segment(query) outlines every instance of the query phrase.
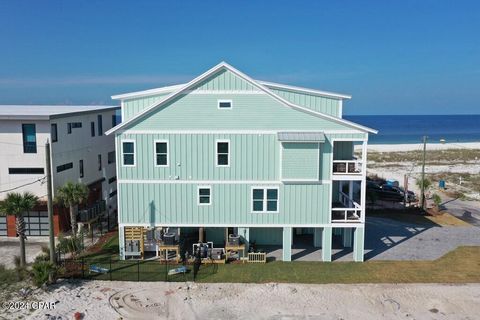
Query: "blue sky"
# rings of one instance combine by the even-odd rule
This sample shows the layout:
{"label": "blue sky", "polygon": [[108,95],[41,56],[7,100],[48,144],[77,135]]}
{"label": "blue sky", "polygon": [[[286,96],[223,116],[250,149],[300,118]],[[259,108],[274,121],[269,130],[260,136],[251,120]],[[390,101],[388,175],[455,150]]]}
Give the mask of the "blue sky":
{"label": "blue sky", "polygon": [[480,2],[471,1],[315,1],[100,1],[17,1],[0,1],[0,104],[111,104],[110,95],[156,87],[187,81],[223,60],[255,78],[350,94],[354,98],[344,105],[347,114],[427,114],[480,113]]}

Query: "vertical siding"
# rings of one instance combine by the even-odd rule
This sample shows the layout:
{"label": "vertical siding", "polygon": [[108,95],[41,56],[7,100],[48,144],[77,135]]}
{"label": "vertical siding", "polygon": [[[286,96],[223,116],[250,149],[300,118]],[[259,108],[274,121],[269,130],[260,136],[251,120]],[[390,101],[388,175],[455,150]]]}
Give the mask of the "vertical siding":
{"label": "vertical siding", "polygon": [[122,111],[124,119],[122,119],[122,123],[128,120],[134,116],[138,113],[157,102],[158,103],[170,93],[161,94],[144,97],[136,98],[123,101],[123,109]]}
{"label": "vertical siding", "polygon": [[282,179],[300,179],[298,180],[307,179],[311,180],[314,179],[319,179],[319,143],[282,143]]}
{"label": "vertical siding", "polygon": [[315,111],[334,116],[340,117],[340,100],[338,99],[331,98],[314,95],[306,93],[302,93],[279,89],[269,89],[278,95],[291,102],[304,107],[311,109]]}
{"label": "vertical siding", "polygon": [[[329,193],[329,184],[301,185],[290,185],[276,184],[279,189],[279,213],[251,213],[251,192],[252,184],[212,184],[212,204],[207,206],[197,206],[197,184],[184,183],[180,184],[144,183],[122,183],[120,190],[121,206],[120,223],[173,224],[236,224],[240,225],[259,224],[293,224],[328,223]],[[264,186],[273,186],[271,183]]]}
{"label": "vertical siding", "polygon": [[231,72],[227,70],[223,70],[206,79],[202,82],[193,88],[192,90],[204,91],[221,90],[231,90],[250,91],[254,91],[259,90],[250,83],[240,78]]}
{"label": "vertical siding", "polygon": [[[275,134],[123,134],[117,137],[118,145],[121,150],[121,139],[132,139],[136,141],[136,167],[122,167],[120,151],[117,155],[119,166],[119,178],[124,179],[146,180],[144,179],[172,180],[176,177],[181,180],[279,180],[279,144]],[[169,167],[156,167],[154,161],[154,140],[167,140],[169,144]],[[230,140],[230,167],[216,167],[216,139],[225,140]]]}

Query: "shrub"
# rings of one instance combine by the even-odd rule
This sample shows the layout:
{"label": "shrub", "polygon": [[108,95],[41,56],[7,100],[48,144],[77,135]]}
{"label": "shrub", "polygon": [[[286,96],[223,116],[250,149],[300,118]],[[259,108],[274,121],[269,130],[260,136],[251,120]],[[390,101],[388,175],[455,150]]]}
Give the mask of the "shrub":
{"label": "shrub", "polygon": [[[427,178],[426,177],[423,181],[423,185],[425,190],[427,190],[432,184],[432,182]],[[416,184],[420,190],[422,187],[422,179],[420,178],[416,180]]]}
{"label": "shrub", "polygon": [[69,253],[74,254],[78,253],[82,248],[82,235],[78,236],[76,235],[69,237],[65,237],[64,235],[60,235],[59,234],[58,239],[57,249],[65,253]]}
{"label": "shrub", "polygon": [[441,204],[442,200],[440,196],[437,194],[433,194],[432,197],[432,199],[436,207],[439,208]]}
{"label": "shrub", "polygon": [[46,261],[37,261],[33,264],[32,269],[33,277],[33,281],[36,286],[40,287],[45,284],[48,283],[50,273],[55,273],[55,268],[50,262]]}

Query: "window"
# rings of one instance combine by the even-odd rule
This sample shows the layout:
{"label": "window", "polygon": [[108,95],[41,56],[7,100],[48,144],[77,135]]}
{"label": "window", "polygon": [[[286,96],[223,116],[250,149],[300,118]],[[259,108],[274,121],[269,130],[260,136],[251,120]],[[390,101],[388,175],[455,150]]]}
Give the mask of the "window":
{"label": "window", "polygon": [[56,169],[57,173],[68,170],[72,168],[73,168],[73,163],[69,162],[71,163],[67,163],[56,167]]}
{"label": "window", "polygon": [[109,195],[109,198],[111,198],[117,195],[117,190],[112,191]]}
{"label": "window", "polygon": [[135,142],[133,141],[122,141],[122,162],[123,166],[135,166]]}
{"label": "window", "polygon": [[219,166],[223,166],[228,167],[229,165],[230,160],[229,151],[229,141],[227,140],[217,140],[216,145],[216,165]]}
{"label": "window", "polygon": [[115,162],[115,151],[110,151],[112,152],[108,152],[107,156],[107,160],[108,164],[116,163]]}
{"label": "window", "polygon": [[101,171],[102,169],[102,159],[101,154],[98,154],[98,170]]}
{"label": "window", "polygon": [[218,100],[218,109],[231,109],[232,107],[232,100]]}
{"label": "window", "polygon": [[28,168],[8,168],[9,174],[44,174],[44,168],[37,168],[32,167]]}
{"label": "window", "polygon": [[52,123],[51,126],[51,136],[52,142],[57,142],[58,140],[58,136],[57,125],[56,123]]}
{"label": "window", "polygon": [[118,177],[114,176],[108,179],[108,183],[110,184],[116,181],[118,179],[116,178]]}
{"label": "window", "polygon": [[35,124],[22,124],[23,145],[23,149],[24,153],[37,153],[36,138],[36,128]]}
{"label": "window", "polygon": [[112,116],[112,128],[116,126],[118,124],[117,120],[117,116],[118,115],[114,114]]}
{"label": "window", "polygon": [[103,134],[103,130],[102,115],[97,115],[98,129],[98,136],[102,136]]}
{"label": "window", "polygon": [[278,212],[278,188],[265,188],[253,187],[252,190],[252,212]]}
{"label": "window", "polygon": [[155,141],[155,165],[158,166],[168,166],[168,141]]}
{"label": "window", "polygon": [[72,129],[77,128],[82,128],[82,123],[80,122],[74,122],[70,123],[67,123],[67,133],[70,134],[72,133]]}
{"label": "window", "polygon": [[83,178],[84,176],[84,165],[83,160],[79,160],[79,172],[80,178]]}
{"label": "window", "polygon": [[95,137],[95,122],[91,122],[91,137]]}
{"label": "window", "polygon": [[209,186],[201,186],[203,187],[198,187],[198,205],[210,205],[211,203],[211,187]]}

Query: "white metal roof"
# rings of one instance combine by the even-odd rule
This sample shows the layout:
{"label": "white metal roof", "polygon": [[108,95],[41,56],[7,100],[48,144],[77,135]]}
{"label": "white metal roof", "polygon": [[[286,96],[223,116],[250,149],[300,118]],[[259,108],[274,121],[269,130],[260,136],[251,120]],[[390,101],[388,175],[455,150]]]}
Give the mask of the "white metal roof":
{"label": "white metal roof", "polygon": [[321,143],[325,142],[325,136],[323,132],[278,132],[277,135],[278,140],[284,142],[316,142]]}
{"label": "white metal roof", "polygon": [[96,105],[94,106],[90,105],[86,106],[74,105],[0,105],[0,119],[31,119],[46,120],[53,116],[64,115],[75,113],[91,112],[119,108],[118,106],[112,106]]}

